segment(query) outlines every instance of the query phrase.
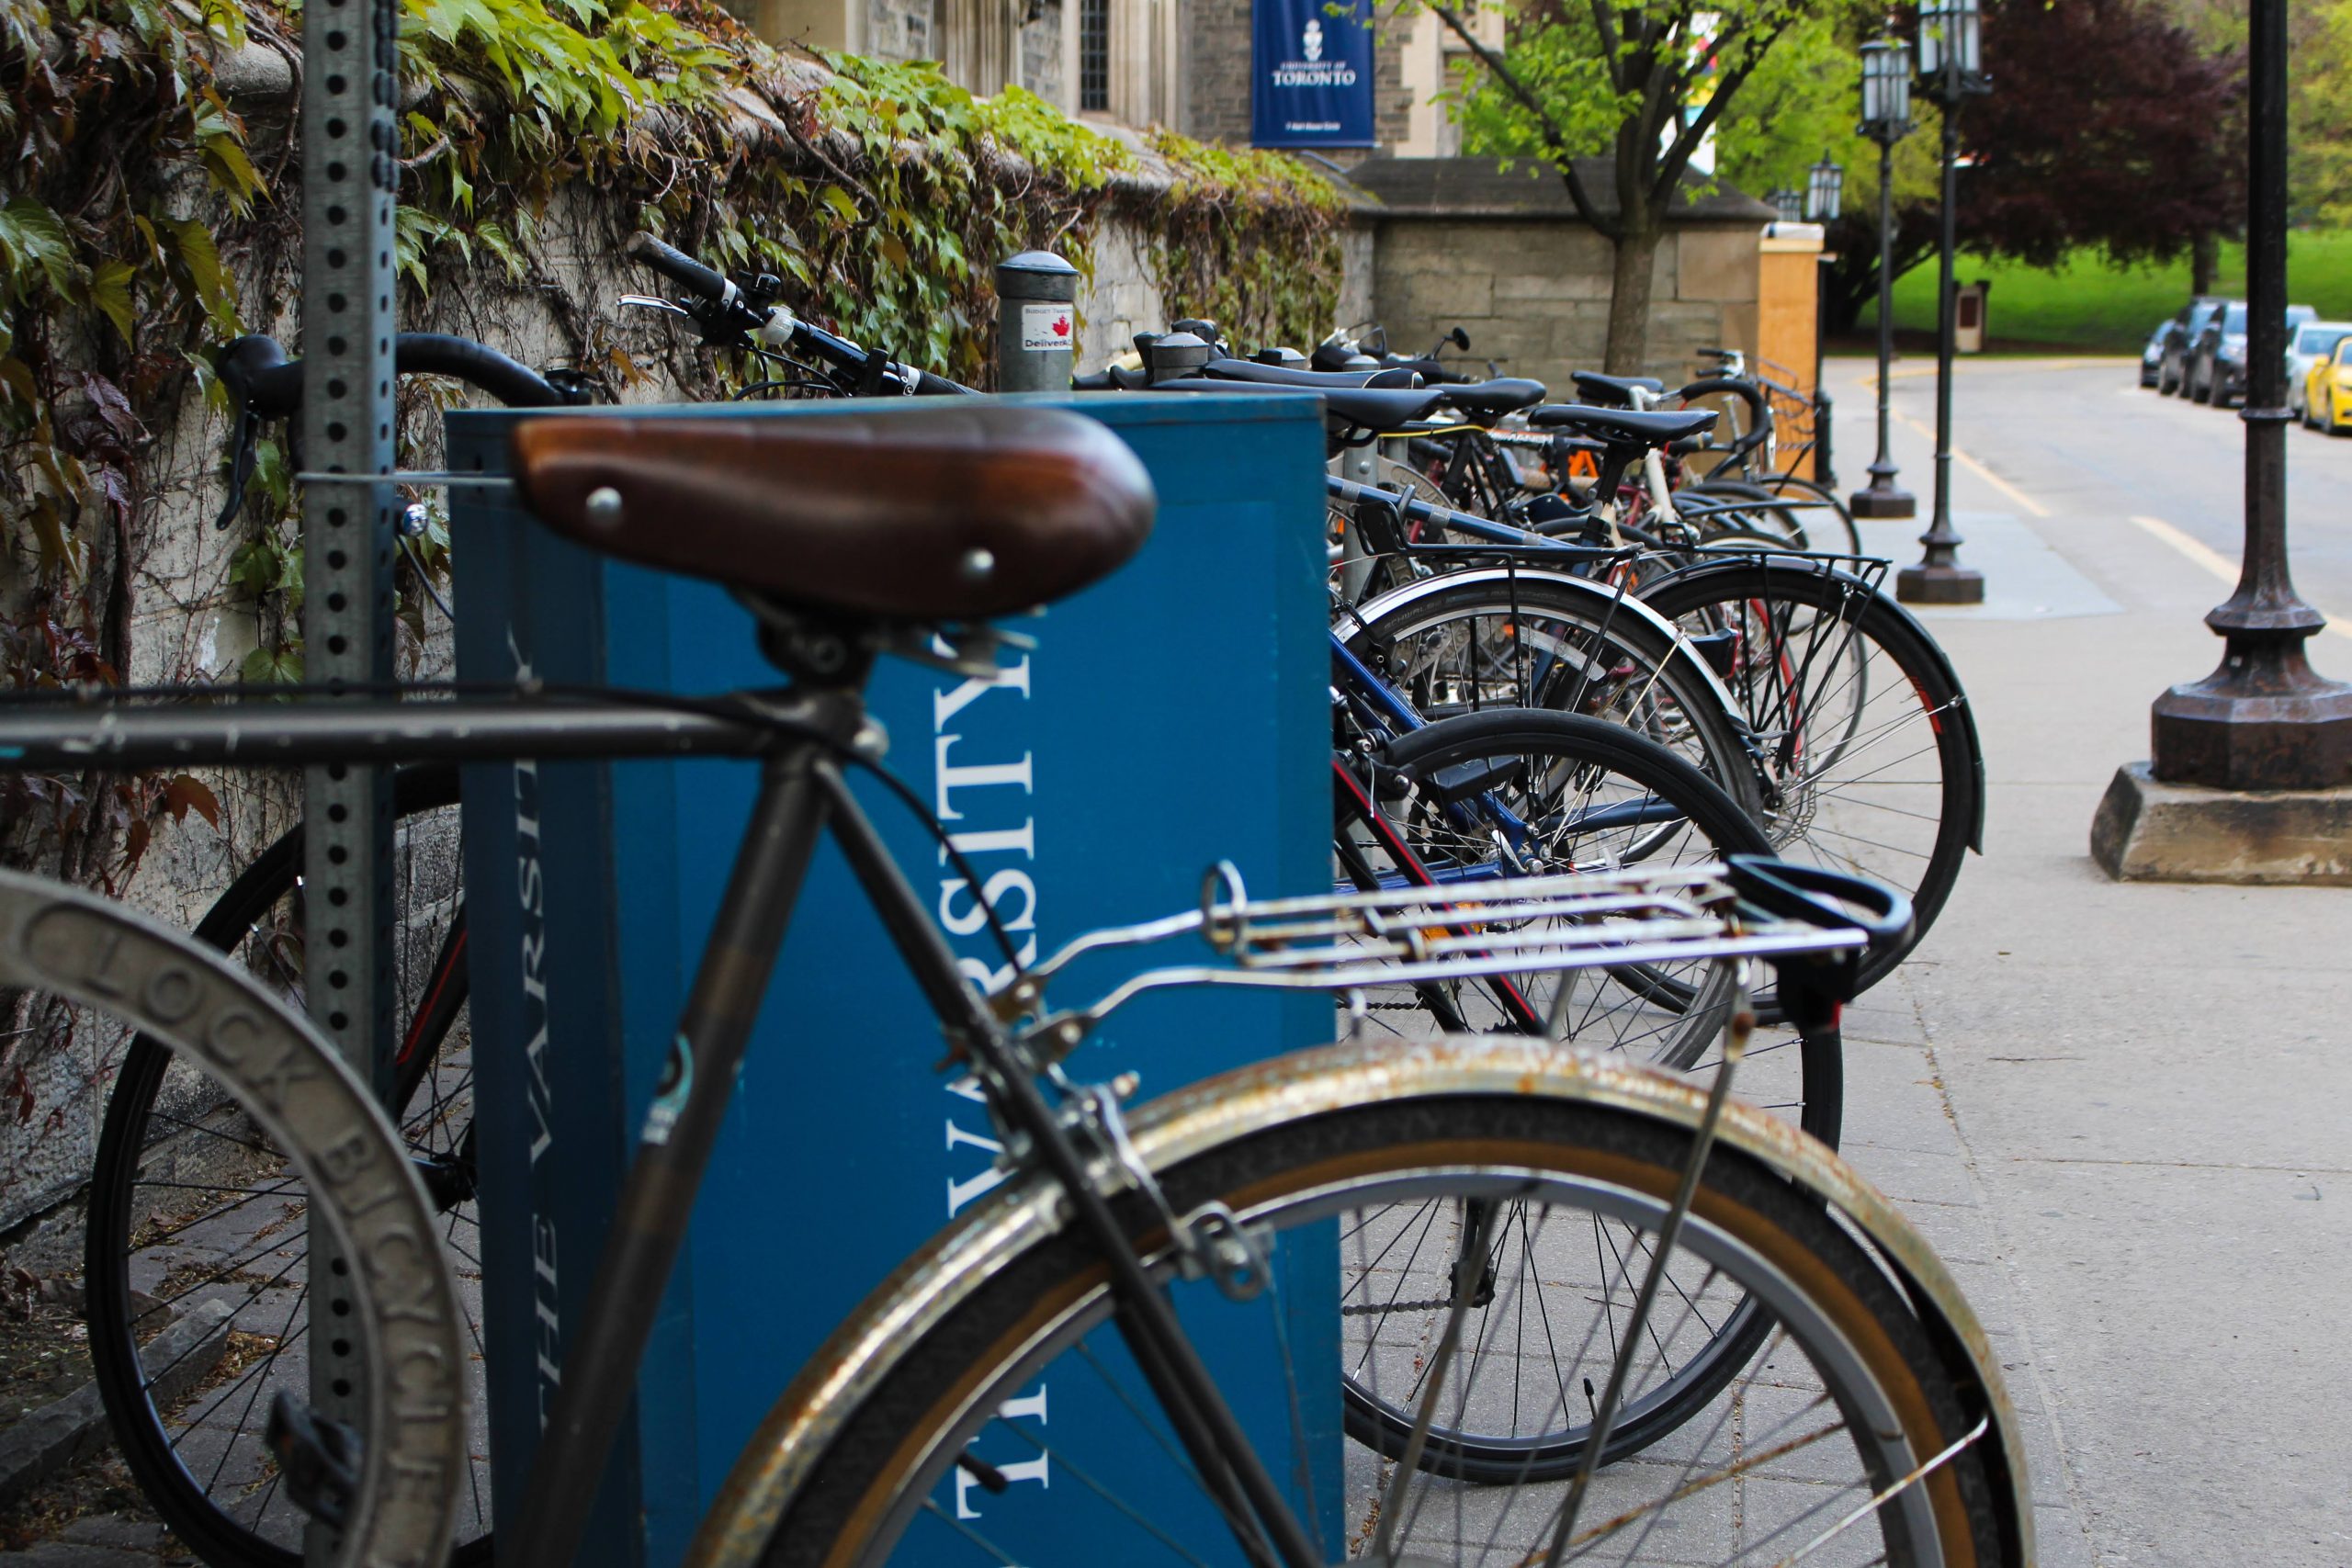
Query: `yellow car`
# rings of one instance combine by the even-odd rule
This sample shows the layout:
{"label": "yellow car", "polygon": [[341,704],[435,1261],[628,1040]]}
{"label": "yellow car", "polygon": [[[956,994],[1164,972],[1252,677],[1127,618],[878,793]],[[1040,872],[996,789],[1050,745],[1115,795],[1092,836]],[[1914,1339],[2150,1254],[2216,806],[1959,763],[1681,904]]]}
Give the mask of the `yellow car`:
{"label": "yellow car", "polygon": [[2314,363],[2306,377],[2303,390],[2303,422],[2308,427],[2335,434],[2352,426],[2352,336],[2339,341],[2330,354]]}

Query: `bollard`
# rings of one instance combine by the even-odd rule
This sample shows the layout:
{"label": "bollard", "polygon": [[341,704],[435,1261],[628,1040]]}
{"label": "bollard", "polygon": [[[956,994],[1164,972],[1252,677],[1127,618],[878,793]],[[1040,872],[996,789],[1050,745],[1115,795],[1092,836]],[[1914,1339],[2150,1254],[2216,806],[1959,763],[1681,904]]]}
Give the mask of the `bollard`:
{"label": "bollard", "polygon": [[1152,385],[1197,376],[1216,354],[1209,344],[1199,336],[1190,332],[1172,331],[1155,338],[1145,350],[1146,364]]}
{"label": "bollard", "polygon": [[1000,263],[994,270],[1000,310],[996,380],[1000,391],[1068,391],[1071,386],[1075,342],[1075,294],[1079,276],[1074,266],[1051,252],[1028,250]]}

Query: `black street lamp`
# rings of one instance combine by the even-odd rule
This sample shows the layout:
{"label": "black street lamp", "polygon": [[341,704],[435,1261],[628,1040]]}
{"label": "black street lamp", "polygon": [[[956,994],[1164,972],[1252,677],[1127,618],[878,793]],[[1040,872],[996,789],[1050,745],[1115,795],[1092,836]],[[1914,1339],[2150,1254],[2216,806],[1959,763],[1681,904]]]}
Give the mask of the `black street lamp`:
{"label": "black street lamp", "polygon": [[2161,783],[2245,791],[2335,788],[2352,784],[2352,687],[2321,678],[2307,662],[2303,643],[2324,625],[2324,617],[2300,598],[2291,581],[2286,541],[2286,424],[2292,417],[2285,406],[2288,39],[2285,0],[2254,0],[2249,19],[2248,379],[2245,402],[2245,537],[2241,579],[2233,594],[2204,618],[2226,644],[2220,667],[2203,681],[2173,687],[2155,701],[2152,712],[2153,776]]}
{"label": "black street lamp", "polygon": [[[1815,345],[1812,418],[1814,481],[1827,487],[1837,482],[1832,461],[1831,441],[1834,403],[1825,385],[1823,371],[1828,320],[1828,269],[1837,258],[1825,247],[1817,259]],[[1809,167],[1804,207],[1806,220],[1826,226],[1835,222],[1841,214],[1844,172],[1826,150],[1822,160]]]}
{"label": "black street lamp", "polygon": [[1807,221],[1826,224],[1834,221],[1841,215],[1844,170],[1825,152],[1823,160],[1809,167],[1804,206],[1804,217]]}
{"label": "black street lamp", "polygon": [[1918,64],[1922,92],[1941,109],[1941,231],[1939,248],[1939,325],[1934,511],[1929,530],[1919,538],[1926,550],[1922,561],[1897,573],[1897,599],[1911,603],[1974,604],[1984,600],[1983,575],[1958,563],[1955,551],[1962,541],[1951,526],[1950,494],[1953,358],[1955,352],[1956,175],[1959,149],[1959,113],[1967,97],[1990,92],[1991,83],[1981,72],[1979,0],[1922,0],[1918,14]]}
{"label": "black street lamp", "polygon": [[1802,221],[1805,193],[1795,188],[1782,187],[1772,191],[1768,198],[1777,210],[1781,220],[1790,222]]}
{"label": "black street lamp", "polygon": [[1893,147],[1914,129],[1909,109],[1910,64],[1907,47],[1900,41],[1881,39],[1861,46],[1862,134],[1880,145],[1878,234],[1879,259],[1877,378],[1877,455],[1870,468],[1870,486],[1849,496],[1849,511],[1858,518],[1901,519],[1917,515],[1914,496],[1895,484],[1898,470],[1890,454],[1890,374],[1893,347],[1891,282]]}

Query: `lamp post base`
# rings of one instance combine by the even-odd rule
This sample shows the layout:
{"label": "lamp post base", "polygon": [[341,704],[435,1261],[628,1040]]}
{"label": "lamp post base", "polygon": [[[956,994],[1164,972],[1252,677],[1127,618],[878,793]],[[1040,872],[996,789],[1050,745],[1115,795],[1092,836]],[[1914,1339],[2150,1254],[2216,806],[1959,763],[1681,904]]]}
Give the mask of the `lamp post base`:
{"label": "lamp post base", "polygon": [[1981,604],[1984,596],[1984,582],[1982,573],[1963,566],[1916,564],[1899,570],[1896,581],[1896,598],[1905,604]]}
{"label": "lamp post base", "polygon": [[2352,686],[2324,680],[2310,671],[2298,647],[2273,669],[2259,670],[2256,660],[2243,658],[2202,682],[2175,686],[2157,698],[2152,708],[2152,776],[2165,783],[2237,791],[2332,789],[2352,784]]}
{"label": "lamp post base", "polygon": [[1917,500],[1908,492],[1890,484],[1882,485],[1874,481],[1870,487],[1853,492],[1849,499],[1849,511],[1856,519],[1910,519],[1917,515]]}

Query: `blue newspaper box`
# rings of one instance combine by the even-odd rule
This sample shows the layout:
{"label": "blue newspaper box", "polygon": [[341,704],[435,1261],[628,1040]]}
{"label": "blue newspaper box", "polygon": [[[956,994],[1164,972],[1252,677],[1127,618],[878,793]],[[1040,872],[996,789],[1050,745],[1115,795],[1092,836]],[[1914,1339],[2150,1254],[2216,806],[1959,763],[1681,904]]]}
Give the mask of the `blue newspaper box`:
{"label": "blue newspaper box", "polygon": [[[994,685],[886,660],[870,699],[892,739],[888,763],[948,825],[1026,957],[1085,931],[1193,907],[1204,866],[1229,857],[1256,890],[1328,886],[1329,817],[1321,418],[1311,397],[1036,397],[1007,400],[1072,407],[1104,423],[1139,455],[1159,490],[1159,524],[1139,558],[1113,578],[1016,626],[1037,643]],[[509,1524],[585,1297],[617,1187],[751,805],[754,766],[713,761],[477,765],[465,773],[465,825],[494,1518]],[[801,1362],[894,1264],[996,1182],[989,1123],[967,1088],[938,1071],[940,1032],[837,852],[827,844],[808,879],[589,1531],[588,1561],[611,1567],[673,1564],[742,1445]],[[756,652],[750,616],[720,588],[602,559],[533,526],[498,488],[455,491],[458,674],[695,693],[781,682]],[[1201,991],[1148,997],[1118,1014],[1073,1063],[1088,1077],[1138,1071],[1146,1098],[1210,1073],[1329,1038],[1331,1005],[1321,996]],[[1336,1540],[1340,1484],[1336,1244],[1311,1233],[1281,1260],[1292,1351],[1303,1367],[1307,1464],[1277,1464]],[[1054,1468],[1046,1447],[978,1447],[1012,1483],[999,1495],[949,1480],[935,1501],[1002,1545],[1086,1537],[1101,1500]],[[866,779],[860,796],[975,976],[997,972],[974,893],[912,816]],[[1066,1379],[1003,1412],[1069,1454],[1125,1424],[1102,1392]],[[1293,1457],[1289,1393],[1273,1367],[1232,1369],[1227,1392],[1272,1456]],[[517,412],[470,411],[449,418],[452,466],[501,474]],[[899,401],[664,410],[693,419],[815,419],[910,409]]]}

